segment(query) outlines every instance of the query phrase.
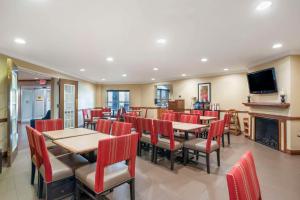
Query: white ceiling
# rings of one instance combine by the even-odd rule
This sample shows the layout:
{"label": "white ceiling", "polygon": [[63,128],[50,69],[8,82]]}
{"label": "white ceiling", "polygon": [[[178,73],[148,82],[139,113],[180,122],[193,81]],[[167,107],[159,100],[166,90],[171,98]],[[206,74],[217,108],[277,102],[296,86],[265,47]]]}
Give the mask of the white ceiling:
{"label": "white ceiling", "polygon": [[18,72],[18,80],[37,80],[41,79],[48,80],[52,78],[43,74],[36,73],[29,71],[27,71],[19,69]]}
{"label": "white ceiling", "polygon": [[[273,5],[267,10],[259,12],[255,9],[260,0],[134,0],[0,0],[0,52],[37,64],[61,71],[80,78],[100,83],[102,78],[106,79],[105,83],[140,83],[151,82],[151,78],[161,81],[180,79],[182,73],[187,73],[188,77],[224,73],[223,68],[229,68],[233,72],[244,70],[252,64],[300,50],[300,0],[272,0]],[[23,45],[13,43],[16,37],[20,37],[26,40],[27,44]],[[167,44],[163,46],[157,45],[155,41],[160,38],[166,38]],[[284,44],[281,49],[272,50],[272,45],[277,42]],[[107,56],[113,56],[115,60],[112,64],[106,61]],[[209,59],[207,63],[201,63],[202,56]],[[158,67],[160,71],[153,71],[153,67]],[[79,72],[80,68],[85,68],[86,72]],[[128,77],[121,77],[125,72]]]}

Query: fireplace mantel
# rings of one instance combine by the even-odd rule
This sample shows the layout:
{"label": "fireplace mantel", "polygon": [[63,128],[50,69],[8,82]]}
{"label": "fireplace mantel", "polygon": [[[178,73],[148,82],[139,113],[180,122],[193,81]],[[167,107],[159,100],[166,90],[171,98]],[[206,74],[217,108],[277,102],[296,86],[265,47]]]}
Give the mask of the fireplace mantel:
{"label": "fireplace mantel", "polygon": [[271,107],[275,108],[286,109],[290,107],[290,104],[288,103],[276,103],[272,102],[274,103],[268,102],[252,102],[248,103],[243,103],[243,105],[250,107]]}

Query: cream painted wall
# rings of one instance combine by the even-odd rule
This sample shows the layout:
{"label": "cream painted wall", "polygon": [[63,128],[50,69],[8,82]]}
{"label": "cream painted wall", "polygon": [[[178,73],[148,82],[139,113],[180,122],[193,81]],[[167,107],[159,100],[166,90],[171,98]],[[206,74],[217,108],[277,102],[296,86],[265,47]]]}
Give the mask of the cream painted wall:
{"label": "cream painted wall", "polygon": [[[0,118],[7,118],[7,110],[8,108],[7,103],[8,99],[7,101],[8,95],[7,97],[8,90],[7,92],[8,84],[7,76],[8,70],[7,59],[5,56],[1,56],[0,54]],[[7,124],[6,122],[4,123],[0,123],[0,148],[2,148],[2,151],[6,151],[7,149]]]}
{"label": "cream painted wall", "polygon": [[92,83],[81,81],[79,81],[78,84],[78,113],[78,124],[79,126],[83,125],[83,118],[81,109],[88,108],[92,108],[96,107],[96,85]]}

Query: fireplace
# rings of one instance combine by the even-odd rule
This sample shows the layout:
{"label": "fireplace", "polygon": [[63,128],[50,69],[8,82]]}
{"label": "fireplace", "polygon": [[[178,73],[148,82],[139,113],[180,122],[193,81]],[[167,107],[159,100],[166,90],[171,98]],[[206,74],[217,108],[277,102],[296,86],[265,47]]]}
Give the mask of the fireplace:
{"label": "fireplace", "polygon": [[255,141],[259,143],[263,144],[277,150],[279,150],[279,122],[277,119],[273,119],[260,117],[255,117]]}

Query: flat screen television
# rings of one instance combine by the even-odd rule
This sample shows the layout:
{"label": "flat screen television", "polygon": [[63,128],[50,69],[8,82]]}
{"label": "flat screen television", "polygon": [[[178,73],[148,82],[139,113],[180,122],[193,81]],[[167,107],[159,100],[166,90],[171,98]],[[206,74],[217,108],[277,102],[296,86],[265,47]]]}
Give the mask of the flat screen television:
{"label": "flat screen television", "polygon": [[271,68],[251,73],[248,73],[247,75],[250,93],[253,94],[261,94],[276,93],[277,91],[277,84],[275,70],[274,68]]}

